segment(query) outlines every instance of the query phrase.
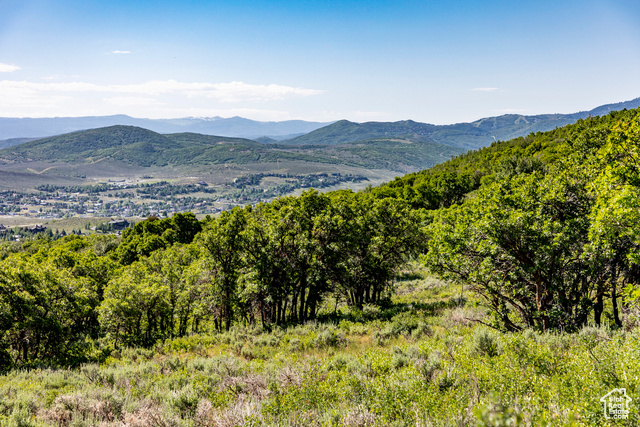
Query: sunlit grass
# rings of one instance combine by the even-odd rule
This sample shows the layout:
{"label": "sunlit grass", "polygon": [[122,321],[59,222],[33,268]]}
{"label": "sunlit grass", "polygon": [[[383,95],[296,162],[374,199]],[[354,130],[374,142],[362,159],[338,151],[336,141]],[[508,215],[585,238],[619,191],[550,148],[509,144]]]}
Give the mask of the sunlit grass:
{"label": "sunlit grass", "polygon": [[600,397],[615,388],[625,388],[634,401],[640,388],[640,334],[637,330],[627,331],[588,327],[578,334],[526,332],[503,334],[469,319],[489,321],[470,295],[465,305],[459,298],[460,285],[447,285],[427,276],[408,279],[402,277],[396,284],[401,291],[389,308],[366,307],[361,313],[340,306],[338,319],[264,330],[258,326],[236,326],[226,333],[197,335],[160,342],[152,349],[118,349],[100,364],[88,364],[77,369],[16,371],[0,376],[0,426],[224,426],[247,425],[351,426],[548,425],[631,425],[638,422],[638,408],[632,404],[629,420],[617,422],[604,420]]}

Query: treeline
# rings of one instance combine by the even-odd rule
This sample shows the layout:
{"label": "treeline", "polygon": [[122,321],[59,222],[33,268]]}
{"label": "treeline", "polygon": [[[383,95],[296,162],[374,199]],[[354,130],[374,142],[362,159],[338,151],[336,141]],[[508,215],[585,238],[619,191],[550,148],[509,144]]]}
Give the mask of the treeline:
{"label": "treeline", "polygon": [[466,154],[430,170],[403,177],[371,191],[376,194],[404,199],[414,207],[434,209],[431,223],[425,228],[428,244],[423,260],[432,271],[445,277],[462,280],[484,298],[495,318],[495,325],[505,330],[518,330],[523,328],[576,330],[590,322],[622,326],[623,318],[640,299],[640,150],[640,110],[614,112],[607,116],[582,120],[574,125],[505,142],[498,142],[489,147]]}
{"label": "treeline", "polygon": [[227,329],[234,323],[259,323],[268,328],[276,324],[302,322],[316,317],[319,309],[327,299],[342,300],[355,307],[382,302],[393,291],[389,286],[396,270],[417,253],[424,240],[416,226],[421,216],[401,201],[343,191],[330,194],[309,191],[298,197],[288,197],[255,207],[237,208],[199,222],[193,214],[177,214],[168,219],[149,218],[124,231],[122,238],[111,236],[71,236],[55,241],[43,238],[3,248],[0,272],[0,364],[3,368],[49,364],[69,365],[104,356],[104,351],[119,346],[150,346],[159,340],[199,332]]}

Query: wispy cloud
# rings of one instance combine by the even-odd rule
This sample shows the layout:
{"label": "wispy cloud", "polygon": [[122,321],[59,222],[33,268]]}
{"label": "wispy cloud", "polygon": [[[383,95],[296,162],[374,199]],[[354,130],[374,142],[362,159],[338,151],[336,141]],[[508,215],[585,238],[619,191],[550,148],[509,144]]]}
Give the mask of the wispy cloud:
{"label": "wispy cloud", "polygon": [[21,69],[19,66],[1,63],[0,64],[0,72],[13,72]]}
{"label": "wispy cloud", "polygon": [[500,90],[500,88],[494,87],[478,87],[480,88],[475,88],[471,89],[471,91],[478,92],[492,92]]}
{"label": "wispy cloud", "polygon": [[110,54],[130,54],[133,52],[126,50],[115,50],[110,52],[112,53]]}
{"label": "wispy cloud", "polygon": [[133,84],[99,84],[82,81],[38,81],[0,80],[0,116],[13,117],[20,116],[39,117],[56,115],[73,116],[83,115],[128,114],[140,117],[179,117],[186,113],[190,115],[206,115],[218,112],[246,113],[257,119],[280,119],[286,115],[282,111],[262,108],[272,102],[308,97],[323,94],[321,90],[302,88],[275,84],[259,85],[241,82],[219,83],[197,82],[182,82],[175,80],[156,80]]}
{"label": "wispy cloud", "polygon": [[0,81],[0,94],[10,92],[14,93],[22,91],[26,93],[50,93],[54,92],[63,93],[107,93],[127,95],[138,95],[155,96],[171,94],[194,98],[202,97],[212,99],[216,99],[221,102],[261,101],[280,100],[295,97],[303,97],[317,95],[324,93],[320,90],[299,88],[274,84],[266,85],[255,85],[242,82],[220,83],[187,83],[174,80],[158,81],[150,81],[138,84],[118,85],[104,85],[82,82],[52,83],[42,83],[23,81],[6,81]]}
{"label": "wispy cloud", "polygon": [[128,96],[118,96],[114,97],[103,98],[104,102],[112,105],[121,107],[142,106],[159,106],[164,104],[153,98],[144,97]]}

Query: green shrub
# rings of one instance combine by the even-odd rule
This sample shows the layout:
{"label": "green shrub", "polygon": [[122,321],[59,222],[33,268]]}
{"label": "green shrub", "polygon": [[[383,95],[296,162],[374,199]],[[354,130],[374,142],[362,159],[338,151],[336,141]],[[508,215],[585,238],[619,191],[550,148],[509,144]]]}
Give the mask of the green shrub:
{"label": "green shrub", "polygon": [[387,344],[390,340],[398,336],[398,332],[391,324],[387,324],[387,326],[382,330],[375,331],[373,334],[373,340],[375,344],[379,346],[383,346]]}
{"label": "green shrub", "polygon": [[345,337],[340,333],[338,333],[334,330],[330,329],[326,329],[317,335],[314,341],[316,348],[335,347],[344,344],[346,341]]}
{"label": "green shrub", "polygon": [[182,418],[187,417],[191,417],[194,415],[199,402],[199,397],[190,384],[181,389],[170,394],[170,403],[180,414]]}
{"label": "green shrub", "polygon": [[492,401],[486,404],[476,406],[473,411],[476,419],[476,427],[507,427],[523,425],[524,417],[520,408],[504,404],[499,401],[497,395],[492,394],[490,398]]}
{"label": "green shrub", "polygon": [[407,365],[408,363],[408,359],[405,355],[401,354],[394,354],[392,358],[391,365],[394,369],[399,369]]}
{"label": "green shrub", "polygon": [[442,363],[441,354],[438,352],[432,352],[427,359],[420,359],[416,361],[416,367],[421,375],[422,379],[428,383],[432,382],[435,378],[437,374],[442,368]]}
{"label": "green shrub", "polygon": [[496,334],[485,329],[477,329],[474,334],[472,346],[472,351],[476,354],[483,356],[494,357],[501,353],[502,350],[500,341]]}
{"label": "green shrub", "polygon": [[416,328],[412,330],[411,335],[412,340],[417,340],[424,337],[429,337],[433,335],[433,331],[429,325],[422,321],[417,324]]}

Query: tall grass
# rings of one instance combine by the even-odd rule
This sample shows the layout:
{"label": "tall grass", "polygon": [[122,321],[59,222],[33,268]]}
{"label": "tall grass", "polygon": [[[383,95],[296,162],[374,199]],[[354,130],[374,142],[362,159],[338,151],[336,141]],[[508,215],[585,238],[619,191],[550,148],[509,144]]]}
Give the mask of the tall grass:
{"label": "tall grass", "polygon": [[[133,348],[115,352],[101,364],[88,364],[74,370],[38,370],[9,372],[0,377],[0,426],[155,426],[401,426],[550,426],[637,425],[640,421],[640,363],[640,331],[589,327],[576,334],[525,332],[502,334],[472,320],[481,317],[481,309],[455,302],[430,302],[421,288],[421,303],[411,302],[403,295],[403,301],[383,310],[371,307],[359,312],[344,311],[337,319],[265,331],[258,327],[238,327],[214,336],[197,335],[158,343],[153,350]],[[624,388],[632,399],[629,420],[605,420],[600,398],[615,388]],[[440,295],[444,289],[434,289],[432,295]]]}

